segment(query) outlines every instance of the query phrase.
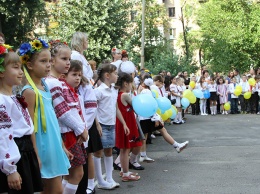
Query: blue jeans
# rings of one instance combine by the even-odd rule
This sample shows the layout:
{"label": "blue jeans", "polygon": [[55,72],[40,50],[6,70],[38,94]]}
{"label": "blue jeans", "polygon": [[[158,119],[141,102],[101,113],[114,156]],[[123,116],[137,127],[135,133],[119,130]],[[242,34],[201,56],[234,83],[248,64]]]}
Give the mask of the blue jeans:
{"label": "blue jeans", "polygon": [[102,128],[102,134],[101,139],[103,147],[104,148],[111,148],[115,147],[115,125],[105,125],[100,123],[100,124]]}

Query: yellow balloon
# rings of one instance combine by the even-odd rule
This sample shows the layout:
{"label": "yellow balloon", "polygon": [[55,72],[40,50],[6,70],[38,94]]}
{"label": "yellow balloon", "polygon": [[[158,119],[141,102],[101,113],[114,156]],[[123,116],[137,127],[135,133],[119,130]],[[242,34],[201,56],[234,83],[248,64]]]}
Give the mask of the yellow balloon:
{"label": "yellow balloon", "polygon": [[243,92],[237,89],[234,90],[234,95],[238,96]]}
{"label": "yellow balloon", "polygon": [[154,90],[151,90],[152,93],[154,98],[158,98],[159,94],[158,95],[158,91],[157,91],[153,89]]}
{"label": "yellow balloon", "polygon": [[231,106],[230,108],[230,103],[228,102],[224,104],[224,108],[226,111],[230,110]]}
{"label": "yellow balloon", "polygon": [[173,112],[171,108],[167,110],[166,113],[169,119],[171,116],[172,116]]}
{"label": "yellow balloon", "polygon": [[195,88],[196,83],[193,81],[191,81],[189,85],[190,85],[191,88]]}
{"label": "yellow balloon", "polygon": [[254,78],[250,78],[248,81],[248,82],[250,86],[254,86],[256,83],[255,79]]}
{"label": "yellow balloon", "polygon": [[166,110],[165,113],[161,115],[162,120],[165,121],[169,118]]}
{"label": "yellow balloon", "polygon": [[249,99],[251,96],[251,92],[246,92],[244,95],[245,100],[246,99]]}
{"label": "yellow balloon", "polygon": [[242,86],[241,85],[237,85],[235,89],[236,90],[240,91],[241,93],[242,91]]}
{"label": "yellow balloon", "polygon": [[191,95],[188,99],[192,105],[193,104],[196,102],[196,96],[194,95],[195,94]]}
{"label": "yellow balloon", "polygon": [[177,114],[178,112],[178,110],[177,109],[173,104],[172,107],[176,112]]}
{"label": "yellow balloon", "polygon": [[183,97],[188,98],[192,93],[192,91],[188,89],[183,92]]}

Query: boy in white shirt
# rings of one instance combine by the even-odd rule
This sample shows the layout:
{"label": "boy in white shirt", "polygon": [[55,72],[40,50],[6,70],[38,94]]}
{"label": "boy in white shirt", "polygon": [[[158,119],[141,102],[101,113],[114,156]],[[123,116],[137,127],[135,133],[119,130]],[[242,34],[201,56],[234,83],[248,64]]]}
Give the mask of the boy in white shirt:
{"label": "boy in white shirt", "polygon": [[241,108],[241,114],[246,114],[246,106],[248,103],[246,99],[244,97],[244,93],[249,92],[250,88],[249,83],[247,81],[247,77],[248,76],[244,75],[242,76],[242,80],[239,84],[241,87],[242,85],[242,92],[240,96],[239,97]]}
{"label": "boy in white shirt", "polygon": [[231,83],[229,85],[229,92],[231,95],[231,110],[230,114],[239,114],[238,107],[238,96],[235,95],[234,92],[235,89],[238,84],[236,82],[236,78],[232,78]]}

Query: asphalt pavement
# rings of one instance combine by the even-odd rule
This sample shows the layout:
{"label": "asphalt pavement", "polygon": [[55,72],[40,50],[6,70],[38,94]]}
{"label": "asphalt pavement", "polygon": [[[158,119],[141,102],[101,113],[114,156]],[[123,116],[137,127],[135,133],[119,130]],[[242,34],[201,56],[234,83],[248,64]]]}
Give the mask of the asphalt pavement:
{"label": "asphalt pavement", "polygon": [[152,141],[154,144],[148,145],[147,152],[149,157],[155,159],[155,163],[141,163],[145,167],[145,171],[137,171],[142,178],[136,182],[122,182],[119,176],[119,171],[113,171],[113,178],[121,184],[119,188],[109,191],[101,190],[96,188],[96,193],[125,194],[188,194],[192,193],[197,194],[211,193],[215,194],[260,194],[260,188],[260,115],[251,114],[245,115],[232,115],[202,116],[186,115],[187,119],[187,123],[180,125],[174,125],[166,126],[167,130],[174,138],[178,142],[189,140],[189,147],[178,154],[174,148],[165,142],[162,137],[158,137]]}

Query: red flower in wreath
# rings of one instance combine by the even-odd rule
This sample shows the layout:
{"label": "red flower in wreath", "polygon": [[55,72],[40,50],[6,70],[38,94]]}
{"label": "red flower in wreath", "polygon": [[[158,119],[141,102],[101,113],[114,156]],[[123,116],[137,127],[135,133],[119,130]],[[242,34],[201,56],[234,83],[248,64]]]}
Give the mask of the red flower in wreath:
{"label": "red flower in wreath", "polygon": [[0,55],[4,54],[6,52],[6,48],[4,46],[0,45]]}

